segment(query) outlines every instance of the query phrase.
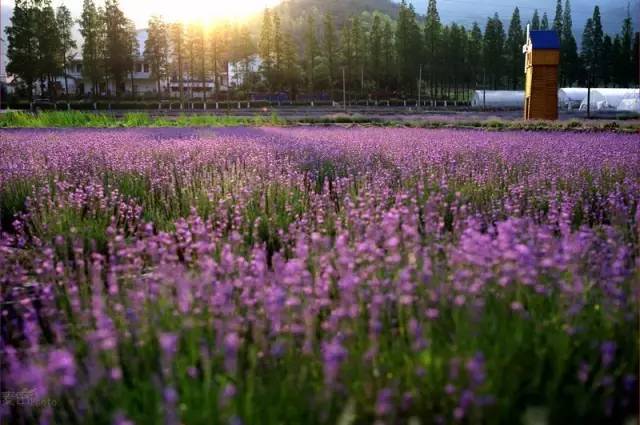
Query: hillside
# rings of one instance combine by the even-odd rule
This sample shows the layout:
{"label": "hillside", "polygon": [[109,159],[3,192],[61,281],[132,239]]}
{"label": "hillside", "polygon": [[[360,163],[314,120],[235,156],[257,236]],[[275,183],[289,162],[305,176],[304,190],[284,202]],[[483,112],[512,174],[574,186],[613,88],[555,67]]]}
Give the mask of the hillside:
{"label": "hillside", "polygon": [[[534,10],[538,9],[541,16],[546,11],[551,21],[555,13],[556,0],[519,0],[515,2],[480,2],[476,0],[438,0],[438,7],[443,23],[455,22],[468,26],[477,21],[483,28],[487,18],[497,12],[504,21],[506,27],[516,4],[520,9],[523,22],[530,20]],[[338,26],[349,17],[365,11],[371,12],[376,10],[396,18],[399,8],[399,0],[285,0],[276,9],[284,17],[298,22],[311,13],[319,20],[325,12],[330,11],[336,18]],[[579,39],[587,19],[592,15],[594,6],[600,3],[603,24],[605,31],[611,34],[617,33],[620,29],[622,21],[626,15],[627,0],[571,0],[574,25],[574,30]],[[640,0],[630,0],[632,16],[636,18],[634,24],[638,29],[638,22],[637,18],[640,14]],[[425,14],[427,0],[410,0],[419,14]]]}
{"label": "hillside", "polygon": [[396,18],[399,10],[399,4],[388,0],[285,0],[274,9],[283,17],[283,22],[292,21],[304,21],[309,14],[320,20],[325,13],[329,12],[334,16],[336,24],[339,28],[350,16],[364,12],[372,12],[377,11]]}

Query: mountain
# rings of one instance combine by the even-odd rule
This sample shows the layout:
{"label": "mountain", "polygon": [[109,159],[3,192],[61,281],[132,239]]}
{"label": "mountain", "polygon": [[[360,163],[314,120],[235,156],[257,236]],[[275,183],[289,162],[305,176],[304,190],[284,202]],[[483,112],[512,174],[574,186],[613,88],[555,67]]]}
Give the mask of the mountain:
{"label": "mountain", "polygon": [[281,15],[283,22],[306,22],[307,16],[313,15],[317,22],[321,21],[325,13],[329,12],[334,18],[334,22],[338,28],[348,19],[352,16],[366,12],[370,13],[377,11],[390,16],[396,18],[400,9],[399,2],[394,2],[390,0],[282,0],[284,1],[273,9]]}
{"label": "mountain", "polygon": [[[454,22],[470,27],[473,22],[478,22],[483,29],[487,18],[497,12],[507,27],[515,6],[519,7],[522,19],[525,23],[530,20],[535,9],[539,10],[540,16],[546,11],[551,22],[555,14],[556,0],[519,0],[511,2],[504,0],[486,2],[475,0],[438,0],[437,5],[442,21],[448,24]],[[395,18],[398,13],[400,0],[285,0],[275,8],[286,20],[304,22],[309,14],[313,15],[318,22],[327,11],[335,15],[338,27],[351,16],[365,12],[379,11]],[[636,31],[640,25],[638,21],[640,14],[640,0],[571,0],[574,31],[579,41],[587,19],[592,15],[594,6],[600,3],[603,26],[606,33],[615,34],[619,32],[627,11],[627,6],[629,2]],[[426,13],[427,0],[408,0],[420,15]]]}

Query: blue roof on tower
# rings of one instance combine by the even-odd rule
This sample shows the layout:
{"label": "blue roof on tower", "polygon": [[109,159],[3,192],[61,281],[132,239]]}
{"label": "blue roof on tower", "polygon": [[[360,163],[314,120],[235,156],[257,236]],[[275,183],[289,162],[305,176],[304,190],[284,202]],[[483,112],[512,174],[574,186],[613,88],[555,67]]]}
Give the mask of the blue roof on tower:
{"label": "blue roof on tower", "polygon": [[560,49],[560,40],[556,31],[543,31],[537,30],[535,31],[530,31],[530,36],[532,44],[533,49]]}

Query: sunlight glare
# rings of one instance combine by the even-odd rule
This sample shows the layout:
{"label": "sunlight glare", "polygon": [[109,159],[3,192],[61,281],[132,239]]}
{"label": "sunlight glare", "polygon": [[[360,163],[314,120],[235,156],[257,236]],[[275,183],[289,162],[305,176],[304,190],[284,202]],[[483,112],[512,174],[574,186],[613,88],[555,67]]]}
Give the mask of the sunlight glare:
{"label": "sunlight glare", "polygon": [[282,1],[280,0],[157,0],[155,8],[157,8],[157,14],[161,14],[166,20],[172,21],[195,22],[201,22],[205,23],[226,20],[240,20],[261,13],[265,7],[273,7]]}

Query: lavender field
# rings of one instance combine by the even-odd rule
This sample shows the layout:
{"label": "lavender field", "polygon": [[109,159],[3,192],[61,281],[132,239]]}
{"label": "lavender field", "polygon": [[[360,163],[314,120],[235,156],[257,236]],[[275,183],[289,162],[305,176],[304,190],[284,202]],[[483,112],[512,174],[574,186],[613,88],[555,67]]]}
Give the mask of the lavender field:
{"label": "lavender field", "polygon": [[640,138],[637,134],[514,132],[364,128],[233,128],[217,130],[161,129],[117,130],[3,130],[0,134],[0,236],[2,422],[14,424],[235,424],[621,424],[634,419],[638,410],[640,258]]}

